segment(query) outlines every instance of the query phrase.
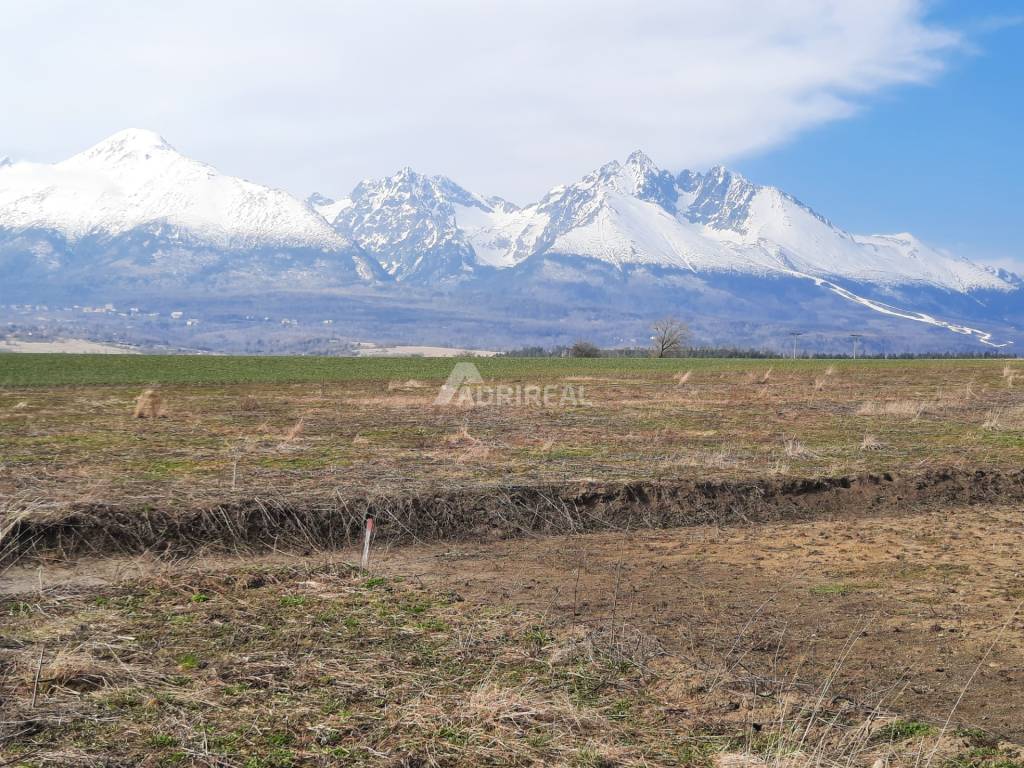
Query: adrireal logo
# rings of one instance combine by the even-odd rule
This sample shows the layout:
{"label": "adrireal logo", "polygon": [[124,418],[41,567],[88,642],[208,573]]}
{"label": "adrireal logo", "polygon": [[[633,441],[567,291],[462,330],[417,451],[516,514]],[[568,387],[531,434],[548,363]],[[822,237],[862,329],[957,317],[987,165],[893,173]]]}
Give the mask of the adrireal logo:
{"label": "adrireal logo", "polygon": [[534,384],[499,385],[486,385],[474,363],[460,362],[455,365],[445,384],[441,387],[434,402],[436,406],[526,406],[551,407],[592,406],[582,386],[559,384],[538,385]]}
{"label": "adrireal logo", "polygon": [[483,380],[476,366],[472,363],[460,362],[455,365],[446,382],[441,388],[435,400],[433,405],[449,405],[463,385],[483,385]]}

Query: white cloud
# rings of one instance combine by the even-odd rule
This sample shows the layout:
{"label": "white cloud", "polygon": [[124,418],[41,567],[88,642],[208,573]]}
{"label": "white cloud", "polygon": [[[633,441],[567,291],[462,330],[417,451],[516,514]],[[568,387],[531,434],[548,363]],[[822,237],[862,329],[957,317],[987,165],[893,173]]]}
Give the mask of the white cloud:
{"label": "white cloud", "polygon": [[86,3],[67,0],[3,1],[0,31],[5,50],[0,82],[8,118],[0,123],[0,150],[27,159],[58,160],[126,126],[156,129],[182,151],[230,172],[302,192],[346,193],[360,177],[388,173],[407,163],[426,172],[445,172],[471,188],[524,200],[639,146],[668,168],[730,160],[789,139],[812,126],[851,115],[873,93],[893,85],[926,81],[940,70],[945,53],[961,44],[957,34],[927,24],[922,4],[913,0],[786,0],[715,2],[704,0],[494,2],[475,0],[307,2],[156,2]]}

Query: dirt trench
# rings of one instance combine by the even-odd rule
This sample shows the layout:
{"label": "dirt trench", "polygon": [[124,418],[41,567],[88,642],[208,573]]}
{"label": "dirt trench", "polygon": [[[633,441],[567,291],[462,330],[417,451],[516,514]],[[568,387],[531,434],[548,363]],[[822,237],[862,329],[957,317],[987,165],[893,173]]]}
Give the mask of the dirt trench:
{"label": "dirt trench", "polygon": [[367,516],[376,518],[378,540],[395,544],[431,541],[500,540],[531,534],[562,534],[770,522],[899,513],[938,504],[1013,503],[1024,500],[1024,472],[934,470],[905,474],[869,474],[850,477],[721,482],[682,480],[675,482],[599,483],[587,482],[541,486],[498,486],[413,495],[353,498],[328,494],[299,503],[289,499],[261,498],[186,509],[120,504],[77,504],[49,512],[9,511],[0,524],[0,568],[20,560],[140,554],[180,557],[203,552],[316,551],[346,546],[359,539]]}

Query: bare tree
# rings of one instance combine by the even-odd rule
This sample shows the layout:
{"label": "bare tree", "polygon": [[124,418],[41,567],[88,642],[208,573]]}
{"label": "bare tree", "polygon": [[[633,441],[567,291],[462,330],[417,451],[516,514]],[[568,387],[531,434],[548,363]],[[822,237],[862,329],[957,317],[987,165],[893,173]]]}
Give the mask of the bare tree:
{"label": "bare tree", "polygon": [[569,350],[569,356],[576,358],[596,358],[601,356],[601,352],[600,348],[591,342],[580,339],[575,342]]}
{"label": "bare tree", "polygon": [[681,356],[691,337],[690,330],[685,323],[673,317],[667,317],[656,322],[652,327],[652,356],[660,358]]}

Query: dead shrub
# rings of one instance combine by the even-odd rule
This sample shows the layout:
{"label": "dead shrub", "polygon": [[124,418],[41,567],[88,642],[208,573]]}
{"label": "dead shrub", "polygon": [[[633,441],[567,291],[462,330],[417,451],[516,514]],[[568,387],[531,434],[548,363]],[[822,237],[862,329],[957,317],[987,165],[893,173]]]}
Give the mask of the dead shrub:
{"label": "dead shrub", "polygon": [[147,389],[139,395],[136,401],[133,413],[134,418],[162,418],[166,417],[166,413],[161,396],[155,389]]}

